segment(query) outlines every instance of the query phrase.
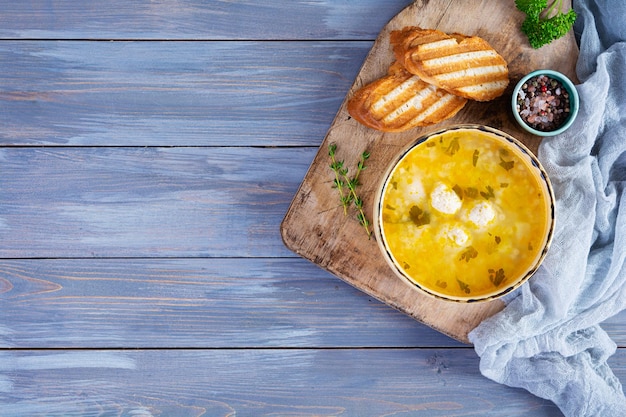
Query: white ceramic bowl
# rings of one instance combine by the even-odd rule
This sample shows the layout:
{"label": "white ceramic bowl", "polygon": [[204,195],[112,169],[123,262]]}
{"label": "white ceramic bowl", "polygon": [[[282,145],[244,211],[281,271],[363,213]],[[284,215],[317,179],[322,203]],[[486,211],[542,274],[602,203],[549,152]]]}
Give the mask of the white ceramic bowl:
{"label": "white ceramic bowl", "polygon": [[538,269],[548,250],[554,230],[554,196],[548,176],[535,156],[519,141],[505,133],[489,127],[474,125],[459,125],[420,136],[398,155],[385,173],[375,199],[374,218],[374,232],[383,256],[396,275],[420,291],[440,299],[459,302],[472,302],[490,300],[501,296],[519,287]]}

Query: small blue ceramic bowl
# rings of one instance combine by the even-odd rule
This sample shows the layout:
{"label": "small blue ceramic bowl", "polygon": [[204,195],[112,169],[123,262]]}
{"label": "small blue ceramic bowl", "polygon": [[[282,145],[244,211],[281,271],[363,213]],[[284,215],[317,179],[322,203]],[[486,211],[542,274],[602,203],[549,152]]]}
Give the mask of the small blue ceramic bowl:
{"label": "small blue ceramic bowl", "polygon": [[[576,88],[570,79],[562,73],[556,71],[544,69],[540,69],[532,72],[521,79],[516,85],[511,98],[512,111],[515,118],[521,128],[532,134],[539,136],[554,136],[563,132],[569,128],[576,118],[579,108],[579,97]],[[518,102],[518,96],[521,89],[530,79],[540,75],[544,75],[559,82],[565,89],[569,95],[569,101],[570,107],[569,116],[558,126],[553,130],[545,131],[536,129],[528,125],[522,118],[519,113]]]}

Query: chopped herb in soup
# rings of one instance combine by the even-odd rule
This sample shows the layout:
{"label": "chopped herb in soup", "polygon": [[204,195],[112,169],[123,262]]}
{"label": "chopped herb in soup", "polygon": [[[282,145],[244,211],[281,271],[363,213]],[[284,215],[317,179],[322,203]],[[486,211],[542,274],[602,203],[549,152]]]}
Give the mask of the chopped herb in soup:
{"label": "chopped herb in soup", "polygon": [[404,273],[421,286],[451,297],[480,297],[508,286],[535,263],[545,241],[548,227],[547,200],[542,185],[525,158],[491,135],[475,130],[448,132],[428,138],[407,153],[393,171],[382,196],[382,235],[396,264]]}

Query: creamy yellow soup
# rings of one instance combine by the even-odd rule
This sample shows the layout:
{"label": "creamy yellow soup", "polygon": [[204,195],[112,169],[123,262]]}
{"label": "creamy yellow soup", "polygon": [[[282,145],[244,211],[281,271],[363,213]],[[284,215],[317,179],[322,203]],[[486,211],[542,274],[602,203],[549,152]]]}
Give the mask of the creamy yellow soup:
{"label": "creamy yellow soup", "polygon": [[532,268],[540,257],[546,243],[550,222],[549,194],[533,171],[538,171],[526,156],[503,140],[478,130],[452,130],[429,138],[412,148],[401,160],[393,171],[383,190],[380,206],[382,236],[395,264],[404,274],[423,288],[440,295],[467,299],[484,297],[502,292]]}

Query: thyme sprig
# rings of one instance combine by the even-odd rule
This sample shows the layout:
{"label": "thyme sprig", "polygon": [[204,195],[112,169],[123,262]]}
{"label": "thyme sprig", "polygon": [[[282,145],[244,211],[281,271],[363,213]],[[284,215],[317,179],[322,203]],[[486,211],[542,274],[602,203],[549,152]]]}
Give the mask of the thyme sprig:
{"label": "thyme sprig", "polygon": [[348,172],[348,169],[344,167],[344,162],[336,160],[336,152],[337,146],[333,143],[329,145],[329,155],[331,159],[330,167],[334,173],[335,177],[333,183],[333,188],[336,188],[338,191],[341,203],[343,207],[344,215],[348,215],[348,208],[350,205],[352,196],[349,192],[344,195],[344,188],[346,187],[346,183],[344,182],[343,178],[345,178]]}
{"label": "thyme sprig", "polygon": [[331,161],[330,167],[335,175],[333,182],[333,188],[337,188],[345,216],[347,216],[349,207],[353,204],[357,211],[356,217],[367,233],[368,238],[371,238],[372,232],[370,229],[370,223],[365,214],[363,208],[363,200],[357,193],[357,187],[362,184],[359,181],[359,176],[362,171],[366,169],[365,163],[370,156],[369,152],[365,151],[362,153],[356,167],[356,171],[354,176],[350,178],[348,175],[349,170],[344,164],[344,160],[337,160],[336,154],[337,146],[335,143],[331,143],[328,148]]}

